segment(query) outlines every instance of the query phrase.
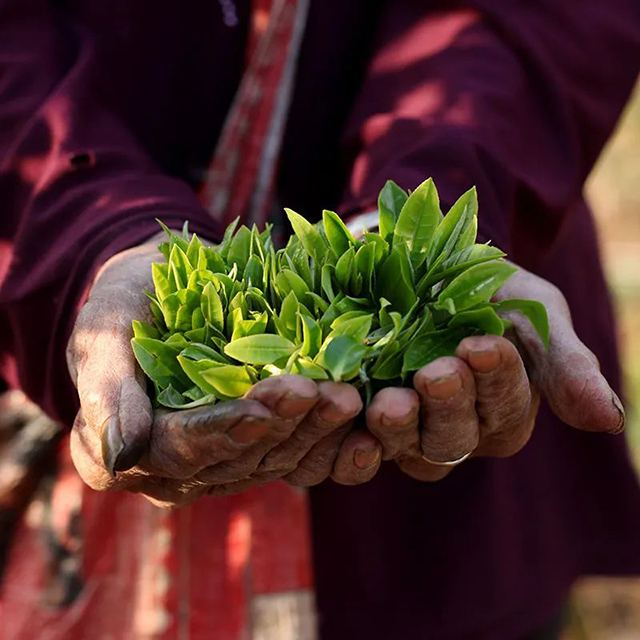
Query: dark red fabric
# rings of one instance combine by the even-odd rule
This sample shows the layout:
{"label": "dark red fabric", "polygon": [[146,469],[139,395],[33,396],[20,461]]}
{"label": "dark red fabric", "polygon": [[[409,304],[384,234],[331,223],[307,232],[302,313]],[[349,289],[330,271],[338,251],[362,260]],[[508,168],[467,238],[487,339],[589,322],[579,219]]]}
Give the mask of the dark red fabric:
{"label": "dark red fabric", "polygon": [[[446,203],[471,184],[477,184],[481,202],[480,231],[511,252],[511,258],[559,284],[570,302],[579,334],[597,354],[607,375],[617,387],[619,378],[611,308],[601,271],[593,222],[580,194],[585,178],[616,120],[637,75],[640,58],[640,7],[636,0],[481,0],[453,3],[418,0],[327,0],[312,2],[279,176],[279,201],[314,217],[325,207],[339,207],[346,213],[371,206],[384,179],[393,178],[408,188],[432,174]],[[63,350],[78,303],[95,266],[113,252],[151,235],[156,215],[172,223],[188,217],[198,231],[214,237],[221,232],[206,219],[189,187],[199,184],[241,73],[249,2],[238,0],[239,27],[225,27],[219,2],[66,0],[55,13],[46,1],[0,0],[0,200],[3,209],[0,219],[0,340],[5,372],[50,411],[69,420],[76,404],[64,367]],[[623,572],[640,571],[640,493],[621,439],[578,433],[558,423],[544,409],[532,442],[512,460],[471,460],[440,484],[423,485],[402,476],[389,464],[372,483],[355,489],[326,484],[313,493],[317,586],[324,638],[352,638],[517,639],[554,611],[572,580],[584,571]],[[69,162],[77,153],[89,153],[89,163]]]}

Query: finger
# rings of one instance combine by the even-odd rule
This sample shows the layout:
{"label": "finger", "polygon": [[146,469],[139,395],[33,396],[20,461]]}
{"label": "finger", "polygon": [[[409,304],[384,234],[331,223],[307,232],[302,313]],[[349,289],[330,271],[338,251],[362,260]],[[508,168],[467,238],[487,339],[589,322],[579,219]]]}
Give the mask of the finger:
{"label": "finger", "polygon": [[541,390],[555,414],[568,425],[587,431],[618,433],[624,429],[625,413],[621,402],[600,371],[597,358],[576,335],[572,324],[570,311],[565,298],[557,288],[546,281],[521,269],[500,292],[501,297],[520,297],[523,288],[527,291],[527,297],[539,300],[547,307],[550,329],[550,342],[548,351],[545,350],[539,338],[528,321],[518,313],[509,314],[519,340],[524,347],[528,368],[535,383]]}
{"label": "finger", "polygon": [[318,393],[318,400],[313,408],[292,433],[288,439],[277,446],[266,455],[259,467],[258,472],[271,474],[280,472],[284,475],[294,470],[302,458],[310,451],[312,447],[326,436],[343,425],[352,421],[362,410],[362,401],[359,393],[352,385],[332,382],[323,382],[317,385]]}
{"label": "finger", "polygon": [[421,399],[422,426],[421,443],[422,452],[426,459],[438,463],[445,463],[463,459],[475,449],[479,441],[479,423],[475,407],[476,393],[474,377],[468,366],[457,357],[443,357],[432,362],[417,372],[414,378],[414,386]]}
{"label": "finger", "polygon": [[148,453],[140,462],[138,466],[141,470],[159,476],[185,480],[190,479],[207,467],[239,458],[258,443],[271,439],[277,421],[270,410],[261,403],[249,398],[218,403],[213,406],[177,412],[159,412],[152,432]]}
{"label": "finger", "polygon": [[102,455],[105,467],[110,474],[130,468],[136,463],[148,443],[152,420],[151,404],[146,391],[146,384],[136,365],[130,345],[132,334],[131,325],[133,304],[125,296],[108,299],[97,297],[89,300],[79,315],[75,330],[70,342],[68,357],[73,366],[85,423],[96,442],[101,441]]}
{"label": "finger", "polygon": [[366,431],[352,431],[346,438],[341,446],[333,468],[332,479],[339,484],[350,485],[362,484],[372,479],[379,469],[382,459],[382,447],[379,441],[371,434]]}
{"label": "finger", "polygon": [[476,390],[476,409],[480,419],[481,443],[476,455],[507,456],[512,455],[521,449],[529,439],[533,429],[537,404],[533,402],[530,383],[521,358],[515,346],[503,337],[487,335],[465,338],[457,348],[456,355],[465,362],[473,372]]}
{"label": "finger", "polygon": [[[257,441],[238,457],[206,469],[198,474],[198,479],[213,484],[233,482],[244,479],[254,473],[268,452],[291,436],[294,431],[318,400],[318,387],[312,380],[299,376],[291,375],[273,376],[258,383],[246,395],[247,400],[260,403],[271,411],[274,417],[271,427],[264,437]],[[283,470],[282,476],[289,470]]]}
{"label": "finger", "polygon": [[173,412],[157,412],[148,449],[135,467],[114,477],[108,473],[102,461],[99,442],[95,439],[92,428],[85,424],[81,411],[78,415],[71,436],[71,451],[75,466],[85,483],[96,490],[127,489],[144,478],[151,476],[164,479],[189,480],[206,466],[238,457],[270,430],[273,418],[268,409],[258,402],[246,400],[236,400],[209,407]]}
{"label": "finger", "polygon": [[415,390],[404,388],[384,388],[376,394],[366,412],[367,427],[371,432],[381,442],[384,460],[396,458],[402,453],[415,452],[419,450],[420,439],[419,432],[420,400]]}
{"label": "finger", "polygon": [[283,478],[292,486],[308,487],[318,485],[329,477],[333,471],[334,465],[342,444],[352,427],[352,421],[341,426],[314,445],[306,455],[299,461],[297,467]]}

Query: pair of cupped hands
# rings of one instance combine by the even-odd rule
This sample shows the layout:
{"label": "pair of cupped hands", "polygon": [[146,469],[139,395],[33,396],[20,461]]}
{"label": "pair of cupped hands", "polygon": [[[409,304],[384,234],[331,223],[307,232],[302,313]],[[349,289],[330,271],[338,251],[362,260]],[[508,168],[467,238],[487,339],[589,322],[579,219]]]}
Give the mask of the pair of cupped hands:
{"label": "pair of cupped hands", "polygon": [[115,255],[99,271],[85,306],[80,311],[67,351],[68,366],[80,398],[80,408],[71,433],[71,453],[81,478],[94,489],[139,492],[161,507],[188,505],[203,495],[229,495],[279,478],[297,486],[314,486],[328,478],[349,486],[372,480],[384,460],[393,460],[403,472],[420,481],[439,481],[467,458],[478,456],[503,457],[517,453],[530,439],[542,394],[558,417],[569,425],[587,431],[618,433],[624,428],[624,409],[600,371],[596,356],[575,336],[566,299],[554,285],[522,269],[498,292],[497,299],[527,298],[540,300],[547,308],[550,325],[550,347],[546,351],[532,327],[518,313],[510,316],[514,329],[509,337],[473,336],[461,341],[454,356],[436,359],[415,374],[411,388],[387,388],[377,393],[365,412],[359,392],[348,383],[319,382],[293,375],[273,377],[257,383],[244,398],[207,407],[175,412],[152,410],[145,377],[137,365],[130,346],[132,319],[150,319],[148,300],[142,291],[153,289],[150,264],[161,259],[155,240]]}

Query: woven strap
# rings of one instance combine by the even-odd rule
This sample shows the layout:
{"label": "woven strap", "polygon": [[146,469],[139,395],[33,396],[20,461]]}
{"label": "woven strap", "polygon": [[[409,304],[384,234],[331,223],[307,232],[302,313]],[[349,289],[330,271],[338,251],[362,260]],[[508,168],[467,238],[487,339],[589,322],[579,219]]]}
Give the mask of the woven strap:
{"label": "woven strap", "polygon": [[264,224],[270,206],[285,123],[291,98],[297,60],[309,7],[309,0],[254,0],[252,30],[248,44],[248,64],[224,126],[201,193],[201,200],[212,216],[225,225],[239,216],[244,223]]}

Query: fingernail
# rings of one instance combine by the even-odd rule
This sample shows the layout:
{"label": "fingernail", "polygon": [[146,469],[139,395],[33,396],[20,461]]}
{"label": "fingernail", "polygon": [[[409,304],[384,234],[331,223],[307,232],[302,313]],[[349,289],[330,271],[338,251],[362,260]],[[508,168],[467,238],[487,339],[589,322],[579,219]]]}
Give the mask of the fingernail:
{"label": "fingernail", "polygon": [[355,466],[361,470],[366,470],[379,463],[381,452],[380,448],[374,446],[374,448],[369,450],[359,449],[355,450],[353,458]]}
{"label": "fingernail", "polygon": [[612,401],[615,407],[619,413],[619,419],[618,423],[616,427],[611,433],[615,435],[621,433],[625,427],[626,413],[621,401],[615,392],[613,392],[612,397]]}
{"label": "fingernail", "polygon": [[454,373],[450,375],[427,381],[427,390],[432,397],[436,399],[447,399],[452,397],[462,389],[462,379],[458,373]]}
{"label": "fingernail", "polygon": [[496,369],[499,365],[501,361],[500,351],[497,349],[490,349],[486,350],[468,351],[469,362],[474,369],[480,372],[490,372]]}
{"label": "fingernail", "polygon": [[417,417],[417,408],[416,411],[412,411],[411,413],[400,416],[389,416],[383,413],[380,419],[383,426],[387,427],[402,428],[410,426],[416,421]]}
{"label": "fingernail", "polygon": [[338,409],[336,405],[331,402],[329,402],[318,409],[318,414],[320,418],[326,422],[330,423],[334,423],[339,422],[345,419],[344,413]]}
{"label": "fingernail", "polygon": [[314,398],[296,395],[289,393],[287,393],[279,400],[275,407],[275,411],[280,418],[287,419],[292,419],[304,416],[310,408],[311,402]]}
{"label": "fingernail", "polygon": [[231,428],[228,432],[228,436],[235,441],[241,444],[248,444],[257,440],[266,435],[270,427],[269,423],[262,421],[258,421],[256,418],[248,417],[243,419],[240,423]]}
{"label": "fingernail", "polygon": [[102,454],[103,462],[107,471],[111,477],[115,477],[117,471],[122,469],[118,468],[123,464],[120,459],[125,447],[120,428],[119,419],[115,416],[111,416],[103,422],[101,429],[101,436]]}

